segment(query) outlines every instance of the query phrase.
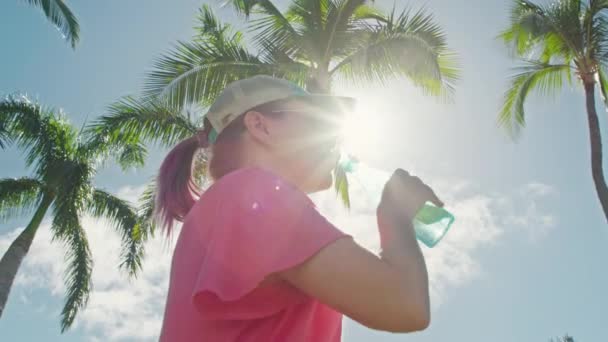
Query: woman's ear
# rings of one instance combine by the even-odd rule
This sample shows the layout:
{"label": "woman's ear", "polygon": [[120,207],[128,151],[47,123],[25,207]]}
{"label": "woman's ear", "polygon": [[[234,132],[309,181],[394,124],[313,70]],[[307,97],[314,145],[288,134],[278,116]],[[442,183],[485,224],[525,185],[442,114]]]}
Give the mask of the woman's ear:
{"label": "woman's ear", "polygon": [[250,111],[245,114],[244,119],[244,124],[247,130],[252,137],[257,140],[265,144],[269,144],[271,137],[269,127],[269,122],[268,118],[261,113],[254,111]]}

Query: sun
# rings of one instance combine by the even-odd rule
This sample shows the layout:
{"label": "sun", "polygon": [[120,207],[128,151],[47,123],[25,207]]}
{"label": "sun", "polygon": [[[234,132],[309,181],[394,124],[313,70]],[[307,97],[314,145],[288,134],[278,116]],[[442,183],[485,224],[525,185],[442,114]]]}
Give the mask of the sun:
{"label": "sun", "polygon": [[359,157],[369,154],[376,150],[375,142],[377,142],[380,134],[379,123],[375,120],[373,120],[374,116],[371,108],[374,107],[367,103],[358,103],[354,111],[345,116],[341,125],[342,145],[343,152]]}

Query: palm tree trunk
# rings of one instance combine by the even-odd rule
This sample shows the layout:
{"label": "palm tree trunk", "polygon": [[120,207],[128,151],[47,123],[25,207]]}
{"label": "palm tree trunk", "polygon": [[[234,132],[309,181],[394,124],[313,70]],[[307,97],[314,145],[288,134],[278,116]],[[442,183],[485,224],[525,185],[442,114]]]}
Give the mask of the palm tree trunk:
{"label": "palm tree trunk", "polygon": [[591,153],[591,164],[592,174],[596,190],[598,196],[607,221],[608,221],[608,188],[604,177],[602,161],[602,149],[601,136],[599,122],[595,106],[595,84],[592,82],[585,82],[584,84],[586,99],[586,104],[590,137]]}
{"label": "palm tree trunk", "polygon": [[331,94],[331,81],[329,71],[329,64],[326,65],[320,65],[317,69],[313,71],[312,75],[309,75],[309,79],[307,80],[306,89],[307,90],[312,93],[325,94]]}
{"label": "palm tree trunk", "polygon": [[50,205],[53,200],[51,196],[45,195],[42,200],[33,217],[27,226],[18,237],[14,240],[5,253],[0,261],[0,319],[4,310],[12,285],[22,262],[28,252],[38,228]]}

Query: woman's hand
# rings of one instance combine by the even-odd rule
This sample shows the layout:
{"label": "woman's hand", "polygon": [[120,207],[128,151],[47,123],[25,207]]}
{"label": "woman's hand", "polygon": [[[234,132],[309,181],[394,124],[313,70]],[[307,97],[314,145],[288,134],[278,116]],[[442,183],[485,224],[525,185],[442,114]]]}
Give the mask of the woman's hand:
{"label": "woman's hand", "polygon": [[384,219],[389,219],[396,224],[402,227],[406,225],[410,225],[417,212],[422,208],[425,202],[429,201],[442,208],[443,203],[429,186],[422,182],[418,177],[410,175],[408,172],[402,169],[397,169],[385,185],[377,212],[378,216]]}

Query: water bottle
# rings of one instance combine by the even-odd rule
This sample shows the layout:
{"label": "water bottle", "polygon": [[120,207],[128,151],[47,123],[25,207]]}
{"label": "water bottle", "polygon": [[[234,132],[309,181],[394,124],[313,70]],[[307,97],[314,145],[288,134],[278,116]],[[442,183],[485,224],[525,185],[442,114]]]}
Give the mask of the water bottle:
{"label": "water bottle", "polygon": [[[422,208],[417,212],[412,222],[416,234],[416,238],[430,248],[434,247],[445,235],[453,223],[455,218],[452,214],[443,208],[435,206],[432,202],[426,202]],[[375,203],[379,203],[384,183],[381,187],[377,185],[367,186],[365,180],[360,177],[356,177],[356,172],[364,166],[357,160],[344,153],[340,160],[339,165],[345,173],[355,179],[368,193],[371,189]]]}

